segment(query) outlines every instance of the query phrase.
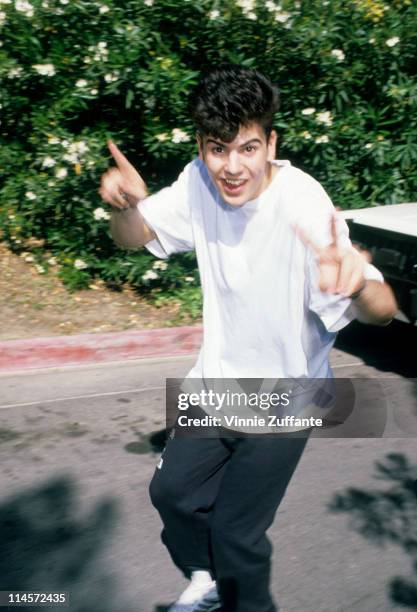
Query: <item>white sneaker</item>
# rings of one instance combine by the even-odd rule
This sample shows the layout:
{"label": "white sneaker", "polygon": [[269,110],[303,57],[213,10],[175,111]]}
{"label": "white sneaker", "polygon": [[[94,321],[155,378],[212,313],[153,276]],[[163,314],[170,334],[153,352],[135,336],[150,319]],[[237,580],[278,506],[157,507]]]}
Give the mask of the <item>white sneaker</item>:
{"label": "white sneaker", "polygon": [[189,585],[177,601],[169,608],[169,612],[214,612],[221,609],[221,605],[215,581],[211,577],[209,572],[202,570],[192,571],[191,581]]}

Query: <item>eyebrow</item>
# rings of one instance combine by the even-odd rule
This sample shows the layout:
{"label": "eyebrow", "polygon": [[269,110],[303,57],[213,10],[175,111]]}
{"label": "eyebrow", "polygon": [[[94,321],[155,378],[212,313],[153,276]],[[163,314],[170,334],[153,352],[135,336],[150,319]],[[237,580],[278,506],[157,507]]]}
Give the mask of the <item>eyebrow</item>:
{"label": "eyebrow", "polygon": [[[262,144],[262,141],[258,138],[253,138],[239,146],[242,148],[249,145],[250,144],[255,143]],[[207,138],[206,144],[212,143],[222,147],[227,147],[227,143],[223,143],[215,140],[211,138]]]}

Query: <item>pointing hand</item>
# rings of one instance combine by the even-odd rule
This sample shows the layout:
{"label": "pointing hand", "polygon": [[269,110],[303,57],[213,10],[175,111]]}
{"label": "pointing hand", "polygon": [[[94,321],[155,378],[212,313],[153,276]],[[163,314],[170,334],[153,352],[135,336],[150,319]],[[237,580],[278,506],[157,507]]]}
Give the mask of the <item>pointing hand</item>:
{"label": "pointing hand", "polygon": [[353,247],[343,248],[338,244],[337,229],[337,221],[336,214],[333,214],[330,221],[330,226],[332,241],[327,247],[319,247],[301,228],[297,227],[296,232],[305,245],[311,248],[315,255],[318,266],[319,274],[319,287],[321,291],[333,294],[340,294],[346,297],[349,297],[361,291],[366,286],[366,280],[364,274],[365,265],[369,259],[365,253],[360,251]]}
{"label": "pointing hand", "polygon": [[125,209],[129,207],[135,207],[138,202],[147,196],[147,191],[145,183],[140,175],[133,166],[119,149],[112,141],[108,141],[108,146],[111,154],[117,166],[109,169],[102,177],[99,192],[103,200],[118,209]]}

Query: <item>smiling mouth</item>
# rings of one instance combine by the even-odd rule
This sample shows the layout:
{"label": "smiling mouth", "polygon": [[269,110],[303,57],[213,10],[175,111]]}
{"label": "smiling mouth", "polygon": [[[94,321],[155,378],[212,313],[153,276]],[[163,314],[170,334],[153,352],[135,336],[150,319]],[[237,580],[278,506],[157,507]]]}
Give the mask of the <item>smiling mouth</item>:
{"label": "smiling mouth", "polygon": [[248,179],[228,179],[222,178],[224,179],[221,179],[225,189],[227,192],[232,193],[239,191],[246,184],[247,180]]}
{"label": "smiling mouth", "polygon": [[239,185],[243,184],[246,180],[247,179],[229,179],[223,178],[225,179],[222,179],[226,184],[231,185]]}

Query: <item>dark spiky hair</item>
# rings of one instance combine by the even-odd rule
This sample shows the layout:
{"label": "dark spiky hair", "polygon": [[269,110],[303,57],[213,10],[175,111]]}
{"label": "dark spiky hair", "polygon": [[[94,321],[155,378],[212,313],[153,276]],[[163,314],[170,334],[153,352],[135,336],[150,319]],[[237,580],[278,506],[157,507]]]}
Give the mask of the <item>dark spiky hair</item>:
{"label": "dark spiky hair", "polygon": [[200,81],[196,87],[190,100],[190,108],[199,136],[206,136],[211,135],[225,142],[230,142],[235,138],[241,126],[246,126],[253,122],[260,123],[268,139],[272,129],[274,116],[279,106],[279,92],[277,87],[265,76],[257,70],[249,69],[239,65],[225,64],[203,75]]}

